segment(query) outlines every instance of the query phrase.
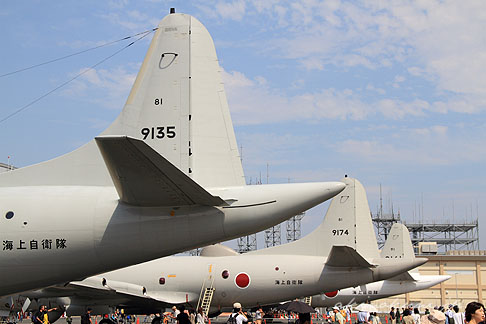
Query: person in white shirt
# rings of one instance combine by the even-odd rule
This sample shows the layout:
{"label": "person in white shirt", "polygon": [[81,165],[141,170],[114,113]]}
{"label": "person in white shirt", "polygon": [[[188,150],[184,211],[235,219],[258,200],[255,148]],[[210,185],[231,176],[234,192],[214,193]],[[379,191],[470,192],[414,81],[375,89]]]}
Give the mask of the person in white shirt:
{"label": "person in white shirt", "polygon": [[365,311],[360,311],[358,312],[357,321],[359,324],[368,323],[369,317],[369,313]]}
{"label": "person in white shirt", "polygon": [[262,324],[263,320],[264,313],[261,307],[260,307],[256,310],[255,315],[255,323],[258,324]]}
{"label": "person in white shirt", "polygon": [[173,305],[172,309],[171,318],[174,324],[177,322],[177,317],[180,313],[180,312],[175,305],[174,307]]}
{"label": "person in white shirt", "polygon": [[338,307],[333,307],[334,317],[335,315],[335,321],[333,321],[337,324],[344,324],[345,320],[345,319],[342,315]]}
{"label": "person in white shirt", "polygon": [[459,307],[456,305],[453,307],[454,311],[453,317],[454,321],[454,324],[465,324],[465,318],[464,313],[463,313],[459,311]]}
{"label": "person in white shirt", "polygon": [[445,313],[449,318],[452,318],[454,313],[453,310],[453,305],[451,304],[449,304],[449,306],[447,310],[446,309]]}
{"label": "person in white shirt", "polygon": [[196,324],[205,324],[205,323],[207,320],[206,316],[203,311],[202,308],[203,307],[199,307],[197,312],[196,319]]}
{"label": "person in white shirt", "polygon": [[418,308],[414,308],[413,311],[412,317],[414,321],[414,324],[419,324],[421,323],[420,318],[420,314]]}
{"label": "person in white shirt", "polygon": [[248,322],[248,320],[247,316],[243,313],[241,304],[237,302],[233,304],[233,312],[230,316],[236,319],[236,324],[242,324]]}

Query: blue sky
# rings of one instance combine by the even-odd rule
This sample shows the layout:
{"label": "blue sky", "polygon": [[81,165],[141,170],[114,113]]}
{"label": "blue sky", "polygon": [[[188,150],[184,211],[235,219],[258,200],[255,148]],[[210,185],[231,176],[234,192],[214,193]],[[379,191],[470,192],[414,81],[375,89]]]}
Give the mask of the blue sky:
{"label": "blue sky", "polygon": [[[347,174],[360,180],[366,187],[372,212],[377,210],[381,183],[386,211],[392,206],[407,222],[417,220],[423,208],[423,218],[429,222],[468,221],[484,214],[486,193],[486,113],[486,3],[482,1],[279,1],[275,0],[203,1],[5,1],[0,8],[0,26],[3,38],[0,54],[0,74],[82,50],[156,27],[171,7],[194,16],[204,24],[213,37],[224,74],[225,85],[238,143],[243,147],[243,163],[247,180],[254,182],[262,174],[265,183],[268,162],[270,183],[336,180]],[[152,37],[147,37],[20,113],[0,124],[0,162],[7,162],[8,155],[15,166],[23,166],[49,159],[72,150],[96,136],[112,121],[121,110]],[[127,41],[72,58],[0,79],[1,96],[0,119],[71,78],[125,46]],[[326,204],[310,211],[304,220],[302,232],[309,233],[324,216]],[[486,237],[484,233],[481,246],[485,249]]]}

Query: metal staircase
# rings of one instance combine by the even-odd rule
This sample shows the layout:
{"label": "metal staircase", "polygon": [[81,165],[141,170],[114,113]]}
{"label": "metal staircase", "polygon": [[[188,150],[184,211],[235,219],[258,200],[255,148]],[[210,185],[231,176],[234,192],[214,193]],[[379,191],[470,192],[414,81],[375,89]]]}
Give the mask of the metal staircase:
{"label": "metal staircase", "polygon": [[202,297],[202,302],[200,299],[200,304],[199,306],[201,307],[204,314],[204,315],[208,316],[209,311],[211,303],[215,289],[212,287],[206,287],[204,293]]}
{"label": "metal staircase", "polygon": [[214,287],[213,289],[214,280],[210,269],[209,274],[209,275],[204,281],[201,288],[201,291],[196,310],[200,307],[201,307],[204,315],[206,316],[208,315],[213,296],[215,289]]}
{"label": "metal staircase", "polygon": [[307,305],[311,306],[312,300],[312,296],[309,296],[304,298],[304,303],[309,304]]}

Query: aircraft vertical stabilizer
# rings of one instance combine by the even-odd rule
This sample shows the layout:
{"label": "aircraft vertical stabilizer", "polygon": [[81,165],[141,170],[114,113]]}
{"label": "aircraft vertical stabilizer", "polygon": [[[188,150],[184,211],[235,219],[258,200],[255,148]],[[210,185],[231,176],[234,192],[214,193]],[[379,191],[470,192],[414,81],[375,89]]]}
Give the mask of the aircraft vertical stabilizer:
{"label": "aircraft vertical stabilizer", "polygon": [[[415,255],[412,242],[410,238],[410,234],[408,229],[404,224],[396,223],[392,225],[384,246],[380,254],[382,258],[395,259],[406,259],[410,260],[415,259]],[[389,279],[395,281],[413,281],[415,280],[412,274],[419,274],[418,268],[415,268],[407,272],[402,273],[402,274]]]}
{"label": "aircraft vertical stabilizer", "polygon": [[[221,76],[221,72],[212,39],[205,27],[195,18],[185,14],[174,13],[167,16],[160,22],[124,108],[116,120],[104,131],[101,135],[121,135],[142,139],[158,153],[203,187],[245,186],[245,181]],[[84,185],[111,186],[112,182],[98,148],[93,140],[77,150],[52,160],[6,173],[0,175],[0,186],[57,185]]]}
{"label": "aircraft vertical stabilizer", "polygon": [[244,177],[222,79],[221,72],[213,41],[207,29],[195,18],[185,14],[173,14],[165,17],[160,24],[123,110],[118,119],[102,135],[127,135],[143,139],[160,154],[204,187],[233,186],[245,185]]}
{"label": "aircraft vertical stabilizer", "polygon": [[403,259],[410,259],[415,258],[412,242],[410,238],[410,234],[406,226],[400,223],[396,223],[392,225],[392,226],[384,246],[381,252],[381,258],[390,258],[394,259],[398,258]]}
{"label": "aircraft vertical stabilizer", "polygon": [[371,259],[374,258],[379,258],[379,253],[365,190],[363,186],[358,180],[346,177],[340,181],[346,183],[346,188],[339,194],[333,198],[323,221],[318,228],[306,236],[297,241],[259,251],[249,253],[264,254],[296,254],[305,255],[328,256],[333,245],[341,245],[353,248],[363,257]]}

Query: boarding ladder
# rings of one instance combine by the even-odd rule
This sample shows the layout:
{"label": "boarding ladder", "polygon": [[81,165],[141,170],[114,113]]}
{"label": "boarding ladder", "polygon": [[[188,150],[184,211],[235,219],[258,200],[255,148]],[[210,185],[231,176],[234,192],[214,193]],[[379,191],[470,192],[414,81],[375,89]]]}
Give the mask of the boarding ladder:
{"label": "boarding ladder", "polygon": [[201,306],[204,316],[208,316],[209,311],[213,296],[215,289],[214,287],[213,289],[214,279],[211,273],[211,267],[210,265],[209,275],[204,281],[202,285],[200,295],[197,306],[196,310],[200,308]]}
{"label": "boarding ladder", "polygon": [[312,296],[309,296],[304,298],[304,303],[305,303],[310,306],[311,306],[312,300]]}

